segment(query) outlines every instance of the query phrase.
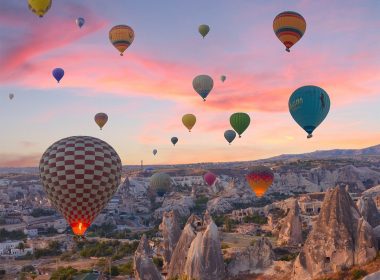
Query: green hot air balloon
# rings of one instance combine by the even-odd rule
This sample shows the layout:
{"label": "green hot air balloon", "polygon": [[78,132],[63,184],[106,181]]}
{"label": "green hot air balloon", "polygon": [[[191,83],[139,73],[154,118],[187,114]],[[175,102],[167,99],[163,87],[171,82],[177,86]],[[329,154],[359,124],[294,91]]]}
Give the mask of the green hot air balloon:
{"label": "green hot air balloon", "polygon": [[153,174],[150,179],[150,186],[157,194],[157,195],[161,197],[170,190],[171,186],[171,178],[168,174],[160,172]]}
{"label": "green hot air balloon", "polygon": [[247,129],[250,123],[250,118],[248,114],[240,112],[239,112],[231,115],[230,119],[230,123],[233,129],[238,133],[239,137],[240,138],[241,138],[241,134]]}
{"label": "green hot air balloon", "polygon": [[322,88],[315,86],[303,86],[294,91],[289,100],[289,111],[293,118],[308,134],[307,138],[311,138],[313,132],[322,122],[326,117],[329,111],[330,107],[330,99],[327,93]]}
{"label": "green hot air balloon", "polygon": [[201,24],[203,25],[200,25],[198,29],[199,33],[203,36],[203,38],[209,33],[210,29],[211,28],[207,25],[205,24]]}

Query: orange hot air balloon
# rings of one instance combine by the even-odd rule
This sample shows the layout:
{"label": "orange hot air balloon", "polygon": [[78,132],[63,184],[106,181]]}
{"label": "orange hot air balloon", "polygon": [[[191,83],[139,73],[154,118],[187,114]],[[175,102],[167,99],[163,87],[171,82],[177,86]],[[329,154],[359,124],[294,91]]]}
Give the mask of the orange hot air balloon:
{"label": "orange hot air balloon", "polygon": [[274,179],[274,175],[272,170],[268,167],[264,166],[256,166],[251,169],[251,171],[246,175],[246,179],[250,186],[253,192],[255,193],[257,197],[262,197],[270,186],[272,185]]}
{"label": "orange hot air balloon", "polygon": [[97,113],[94,118],[95,121],[100,128],[101,131],[102,129],[102,127],[107,123],[108,119],[108,115],[104,113]]}
{"label": "orange hot air balloon", "polygon": [[112,27],[110,31],[109,32],[109,39],[115,48],[119,51],[121,56],[123,56],[123,52],[131,45],[134,39],[134,31],[130,26],[124,25],[118,25],[113,27]]}
{"label": "orange hot air balloon", "polygon": [[50,146],[42,156],[39,165],[40,177],[45,191],[52,204],[62,215],[67,221],[71,227],[75,235],[82,236],[99,213],[106,205],[116,191],[120,183],[122,166],[120,158],[114,149],[105,142],[99,139],[87,136],[74,136],[59,140]]}

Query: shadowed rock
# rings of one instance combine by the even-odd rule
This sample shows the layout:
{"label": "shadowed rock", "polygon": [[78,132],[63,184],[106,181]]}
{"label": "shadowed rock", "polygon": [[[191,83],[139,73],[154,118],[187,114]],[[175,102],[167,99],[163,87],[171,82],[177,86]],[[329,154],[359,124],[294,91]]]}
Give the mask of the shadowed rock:
{"label": "shadowed rock", "polygon": [[281,227],[279,233],[278,244],[281,245],[296,246],[302,243],[303,239],[302,238],[302,222],[301,222],[299,206],[297,201],[295,199],[291,201],[288,214],[281,222]]}
{"label": "shadowed rock", "polygon": [[327,191],[319,216],[302,249],[294,264],[292,275],[292,279],[296,280],[300,279],[305,280],[323,276],[325,274],[339,271],[343,269],[352,267],[354,265],[360,265],[372,260],[376,257],[376,244],[372,228],[361,216],[356,206],[344,188],[339,186],[334,189]]}
{"label": "shadowed rock", "polygon": [[360,213],[367,222],[374,228],[379,225],[380,225],[380,216],[377,208],[373,199],[370,197],[364,196],[366,197],[361,197],[357,202],[357,206],[359,210]]}
{"label": "shadowed rock", "polygon": [[151,257],[152,251],[149,245],[145,233],[141,239],[138,247],[135,253],[134,259],[135,275],[135,280],[162,280],[161,274],[159,272],[157,268],[154,264]]}

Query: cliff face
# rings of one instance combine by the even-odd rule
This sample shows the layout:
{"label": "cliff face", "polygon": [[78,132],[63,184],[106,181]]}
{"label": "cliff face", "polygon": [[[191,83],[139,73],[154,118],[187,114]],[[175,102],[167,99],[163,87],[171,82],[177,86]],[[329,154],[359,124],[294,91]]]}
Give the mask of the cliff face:
{"label": "cliff face", "polygon": [[318,218],[303,247],[299,255],[296,260],[293,268],[292,279],[296,280],[300,279],[304,280],[322,276],[327,273],[336,272],[342,269],[351,267],[356,264],[361,264],[370,261],[376,257],[376,244],[372,228],[361,216],[356,206],[344,188],[339,186],[327,192]]}
{"label": "cliff face", "polygon": [[231,257],[231,261],[227,267],[227,271],[230,276],[236,276],[240,274],[260,273],[261,272],[273,264],[274,254],[272,250],[272,246],[270,242],[267,238],[261,238],[256,241],[254,245],[233,253]]}
{"label": "cliff face", "polygon": [[218,229],[217,227],[208,213],[206,213],[204,217],[203,222],[195,216],[190,217],[183,231],[172,256],[172,260],[169,267],[168,278],[179,276],[186,276],[190,279],[209,280],[219,280],[224,279],[225,271]]}
{"label": "cliff face", "polygon": [[157,268],[154,264],[151,257],[152,252],[147,239],[144,234],[141,239],[138,247],[135,253],[134,259],[135,275],[135,280],[162,280],[161,274],[159,272]]}
{"label": "cliff face", "polygon": [[168,267],[174,250],[180,237],[181,233],[179,222],[178,212],[175,210],[168,212],[164,212],[162,222],[159,227],[160,230],[163,236],[163,240],[161,249],[163,257],[164,264],[163,268],[165,271]]}
{"label": "cliff face", "polygon": [[374,228],[379,225],[380,225],[380,215],[374,201],[371,197],[367,196],[365,196],[360,198],[357,202],[357,206],[358,208],[360,213],[367,222]]}
{"label": "cliff face", "polygon": [[297,201],[295,199],[291,201],[288,213],[286,217],[281,221],[281,227],[279,232],[279,236],[277,241],[279,245],[297,246],[297,245],[302,243],[303,239],[302,238],[302,224],[300,216],[300,211],[299,206]]}

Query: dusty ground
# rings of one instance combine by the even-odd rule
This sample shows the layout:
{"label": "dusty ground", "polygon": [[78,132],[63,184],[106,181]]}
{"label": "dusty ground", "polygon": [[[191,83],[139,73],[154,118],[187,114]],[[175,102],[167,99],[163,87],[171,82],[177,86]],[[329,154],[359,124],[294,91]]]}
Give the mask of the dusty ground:
{"label": "dusty ground", "polygon": [[[251,242],[261,237],[235,233],[225,233],[225,232],[221,234],[221,242],[227,244],[229,247],[234,248],[245,247],[250,246]],[[274,238],[268,238],[272,243],[274,242]]]}

